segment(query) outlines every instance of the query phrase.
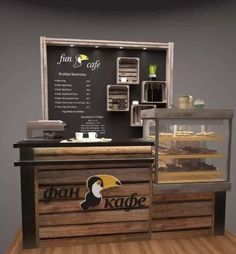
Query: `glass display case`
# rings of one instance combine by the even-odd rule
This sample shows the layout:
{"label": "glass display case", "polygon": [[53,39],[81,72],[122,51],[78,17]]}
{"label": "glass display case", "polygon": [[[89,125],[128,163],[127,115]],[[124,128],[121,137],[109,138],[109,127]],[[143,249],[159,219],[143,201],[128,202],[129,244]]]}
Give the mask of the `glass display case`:
{"label": "glass display case", "polygon": [[155,140],[155,164],[154,179],[156,183],[162,184],[181,183],[229,181],[230,153],[233,110],[216,110],[204,109],[200,110],[194,109],[185,110],[175,109],[152,109],[142,111],[143,125],[143,132],[144,138],[148,139]]}

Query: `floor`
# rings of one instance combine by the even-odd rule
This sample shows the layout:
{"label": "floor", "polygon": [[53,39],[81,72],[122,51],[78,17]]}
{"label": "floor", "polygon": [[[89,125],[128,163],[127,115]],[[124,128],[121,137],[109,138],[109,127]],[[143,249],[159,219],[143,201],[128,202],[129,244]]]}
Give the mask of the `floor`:
{"label": "floor", "polygon": [[9,249],[5,254],[236,254],[236,236],[229,232],[226,232],[224,236],[206,237],[183,238],[162,240],[155,240],[135,242],[125,242],[105,244],[96,244],[86,245],[67,247],[59,247],[39,249],[29,250],[22,250],[21,243],[21,234],[19,233]]}

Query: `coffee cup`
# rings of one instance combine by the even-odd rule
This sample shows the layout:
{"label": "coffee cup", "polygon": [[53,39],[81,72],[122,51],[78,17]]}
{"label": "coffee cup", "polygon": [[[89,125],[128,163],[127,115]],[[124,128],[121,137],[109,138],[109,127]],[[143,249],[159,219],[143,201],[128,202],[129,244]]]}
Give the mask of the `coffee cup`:
{"label": "coffee cup", "polygon": [[83,132],[76,132],[75,134],[75,138],[78,139],[76,140],[83,139]]}
{"label": "coffee cup", "polygon": [[95,132],[88,132],[88,138],[91,139],[96,139],[98,136],[99,135]]}

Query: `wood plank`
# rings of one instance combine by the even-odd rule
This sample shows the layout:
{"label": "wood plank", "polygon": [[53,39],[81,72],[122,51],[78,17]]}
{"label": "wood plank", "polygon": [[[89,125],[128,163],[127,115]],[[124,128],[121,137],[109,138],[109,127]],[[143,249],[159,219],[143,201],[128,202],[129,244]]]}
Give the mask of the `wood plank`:
{"label": "wood plank", "polygon": [[170,202],[175,201],[173,202],[180,201],[192,201],[209,200],[213,200],[214,196],[214,193],[212,192],[198,192],[196,193],[174,193],[158,195],[153,194],[152,199],[153,203],[158,202]]}
{"label": "wood plank", "polygon": [[183,193],[190,192],[188,193],[201,192],[213,192],[226,191],[230,191],[231,189],[231,183],[229,182],[218,182],[212,183],[208,182],[204,183],[201,183],[197,182],[199,183],[194,183],[182,184],[178,183],[168,184],[153,184],[153,193],[156,194],[162,194],[179,193]]}
{"label": "wood plank", "polygon": [[40,215],[39,218],[39,226],[50,226],[63,225],[84,224],[88,224],[101,223],[132,221],[142,221],[149,220],[149,209],[131,209],[133,210],[126,211],[122,210],[106,211],[91,211],[72,213],[65,213],[45,215]]}
{"label": "wood plank", "polygon": [[[211,230],[210,228],[208,229],[200,229],[186,230],[176,231],[158,232],[152,233],[151,238],[152,239],[172,239],[177,238],[194,237],[199,237],[210,236],[211,234]],[[200,253],[198,252],[196,252],[196,254]],[[181,254],[184,252],[180,252]],[[207,252],[205,253],[207,254]]]}
{"label": "wood plank", "polygon": [[179,230],[187,229],[200,228],[205,228],[212,227],[212,218],[211,216],[208,216],[204,217],[195,217],[167,219],[162,219],[152,220],[152,231],[160,231]]}
{"label": "wood plank", "polygon": [[151,146],[111,146],[107,147],[105,146],[97,147],[60,147],[40,148],[35,148],[33,149],[35,157],[36,155],[41,156],[43,155],[67,155],[86,154],[137,154],[143,154],[147,153],[151,154]]}
{"label": "wood plank", "polygon": [[209,201],[205,201],[203,202],[182,202],[169,204],[153,205],[152,210],[152,218],[167,218],[178,217],[197,216],[212,215],[212,210],[213,202]]}
{"label": "wood plank", "polygon": [[[46,247],[65,246],[78,245],[85,244],[89,244],[94,243],[92,244],[108,243],[113,242],[142,241],[149,239],[149,234],[145,233],[132,233],[132,234],[112,235],[100,236],[78,237],[68,238],[50,239],[40,240],[40,247],[44,248]],[[18,253],[13,253],[16,254]]]}
{"label": "wood plank", "polygon": [[122,74],[121,72],[119,75],[119,77],[135,77],[136,79],[137,75],[137,70],[134,70],[134,72],[126,72],[125,70],[123,73],[121,69]]}
{"label": "wood plank", "polygon": [[108,223],[104,223],[94,224],[82,225],[60,226],[39,227],[39,233],[40,239],[47,238],[67,237],[80,236],[99,235],[114,234],[131,233],[135,233],[148,232],[149,226],[149,222],[147,221],[142,221],[140,222],[130,222]]}
{"label": "wood plank", "polygon": [[122,76],[124,72],[125,73],[133,73],[137,75],[137,72],[138,70],[134,64],[134,67],[132,68],[123,68],[121,65],[119,68],[119,76]]}
{"label": "wood plank", "polygon": [[[79,206],[81,201],[85,199],[80,199],[68,200],[52,201],[48,203],[46,203],[42,201],[39,202],[39,214],[48,214],[57,213],[72,212],[76,212],[81,211],[80,206]],[[95,211],[104,210],[105,204],[105,200],[103,199],[99,205],[95,207],[90,207],[89,210]],[[146,197],[146,201],[144,202],[144,206],[148,208],[150,204],[150,201],[149,196],[144,196]],[[117,210],[117,208],[108,207],[110,208],[106,210]],[[129,198],[127,197],[123,196],[125,197],[123,198]]]}
{"label": "wood plank", "polygon": [[108,168],[134,168],[145,167],[149,167],[150,164],[148,163],[136,163],[135,161],[132,163],[128,163],[130,162],[124,163],[113,163],[95,164],[97,163],[91,164],[78,164],[72,165],[74,164],[62,165],[41,165],[35,166],[35,169],[40,170],[52,170],[65,169],[63,170],[72,169],[86,169],[84,170],[91,169],[96,169],[103,168],[101,169]]}
{"label": "wood plank", "polygon": [[34,156],[34,160],[38,161],[45,160],[78,160],[85,159],[94,160],[94,163],[96,163],[96,160],[99,159],[108,159],[106,158],[113,159],[118,159],[125,158],[123,159],[130,158],[150,158],[152,157],[151,154],[113,154],[109,155],[105,154],[97,154],[99,155],[93,154],[90,155],[82,154],[80,155],[40,155]]}
{"label": "wood plank", "polygon": [[[133,193],[137,193],[138,196],[149,196],[149,183],[134,183],[132,184],[122,184],[121,187],[107,189],[102,192],[103,197],[120,197],[130,195]],[[84,185],[72,185],[68,186],[64,185],[59,185],[61,186],[55,186],[53,187],[59,189],[67,187],[74,188],[80,188],[79,193],[79,197],[83,198],[87,192],[88,190],[86,186]],[[41,186],[39,189],[39,200],[45,200],[44,195],[45,190],[51,186]],[[76,199],[78,198],[76,197],[75,197]]]}
{"label": "wood plank", "polygon": [[89,177],[95,175],[102,175],[106,174],[111,175],[118,178],[121,182],[128,182],[147,181],[149,180],[150,170],[149,168],[126,168],[122,169],[116,168],[117,169],[112,168],[114,169],[110,169],[84,170],[60,170],[40,171],[38,174],[38,183],[41,184],[68,184],[72,183],[81,184],[85,183],[88,178]]}

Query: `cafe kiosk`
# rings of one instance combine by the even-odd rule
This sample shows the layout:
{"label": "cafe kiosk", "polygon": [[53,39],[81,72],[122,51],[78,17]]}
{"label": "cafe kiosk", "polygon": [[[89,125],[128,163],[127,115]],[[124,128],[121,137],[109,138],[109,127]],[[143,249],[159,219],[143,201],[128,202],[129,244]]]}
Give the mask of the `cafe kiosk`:
{"label": "cafe kiosk", "polygon": [[[20,167],[21,183],[23,248],[33,248],[51,246],[138,240],[145,240],[155,238],[180,237],[224,234],[225,218],[225,203],[226,191],[231,189],[229,176],[232,121],[233,112],[229,110],[212,110],[198,109],[184,110],[170,109],[172,105],[173,61],[173,43],[155,43],[58,39],[41,37],[41,60],[43,121],[29,124],[30,128],[48,126],[41,137],[31,137],[13,144],[15,148],[19,148],[20,158],[14,165]],[[155,79],[150,79],[150,64],[152,69],[156,75]]]}

